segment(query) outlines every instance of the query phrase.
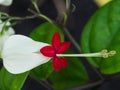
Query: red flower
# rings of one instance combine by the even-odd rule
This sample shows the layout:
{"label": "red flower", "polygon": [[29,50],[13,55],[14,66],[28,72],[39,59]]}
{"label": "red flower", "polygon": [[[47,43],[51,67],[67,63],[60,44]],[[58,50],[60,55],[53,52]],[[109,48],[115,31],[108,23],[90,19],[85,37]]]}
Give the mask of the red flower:
{"label": "red flower", "polygon": [[70,42],[61,42],[60,36],[58,32],[56,32],[53,36],[52,41],[52,45],[50,46],[46,46],[40,49],[40,52],[45,56],[49,57],[53,57],[53,59],[52,63],[55,70],[56,71],[60,71],[62,67],[66,67],[68,65],[68,61],[64,58],[60,58],[56,56],[58,55],[55,54],[60,54],[66,51],[70,46]]}

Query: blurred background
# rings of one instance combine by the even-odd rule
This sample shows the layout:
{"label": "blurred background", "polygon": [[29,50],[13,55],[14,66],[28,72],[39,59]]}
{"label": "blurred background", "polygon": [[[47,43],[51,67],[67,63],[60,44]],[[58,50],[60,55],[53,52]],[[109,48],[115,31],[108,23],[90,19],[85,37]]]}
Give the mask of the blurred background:
{"label": "blurred background", "polygon": [[[96,11],[102,5],[99,3],[94,2],[96,1],[90,0],[71,0],[71,9],[75,9],[74,10],[69,16],[66,26],[73,37],[74,37],[77,42],[79,42],[80,36],[81,33],[85,25],[90,18]],[[13,0],[13,1],[12,5],[8,7],[2,6],[0,6],[0,10],[8,13],[12,16],[18,16],[23,17],[31,14],[32,13],[28,12],[28,8],[33,8],[31,3],[30,0]],[[39,18],[36,18],[32,19],[20,21],[14,27],[13,25],[14,30],[15,28],[16,34],[21,34],[26,35],[28,36],[33,29],[42,23],[46,21],[44,20]],[[86,90],[120,90],[120,85],[119,87],[120,82],[120,78],[119,75],[111,75],[113,76],[108,76],[103,83],[99,85],[95,85],[94,87],[83,89]],[[38,4],[41,12],[46,15],[52,19],[56,19],[57,15],[57,10],[54,1],[56,0],[40,0]],[[28,77],[22,89],[23,90],[48,90],[41,84],[37,81],[32,78]],[[94,83],[94,81],[99,79],[99,78],[95,72],[93,71],[92,70],[87,63],[83,61],[85,64],[91,79],[92,79]],[[78,90],[73,87],[74,88],[68,89],[71,90]],[[66,38],[67,40],[67,37]],[[1,65],[2,67],[2,64]]]}

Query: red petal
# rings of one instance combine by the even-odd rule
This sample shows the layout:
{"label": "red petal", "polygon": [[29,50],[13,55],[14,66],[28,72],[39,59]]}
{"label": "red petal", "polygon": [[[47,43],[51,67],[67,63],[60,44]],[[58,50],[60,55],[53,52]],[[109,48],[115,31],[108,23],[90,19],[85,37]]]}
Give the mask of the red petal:
{"label": "red petal", "polygon": [[56,57],[54,59],[53,57],[52,65],[53,63],[54,70],[58,72],[59,71],[60,71],[62,67],[61,63],[61,59]]}
{"label": "red petal", "polygon": [[67,67],[69,63],[68,62],[66,58],[61,58],[61,61],[62,67]]}
{"label": "red petal", "polygon": [[46,46],[42,48],[41,47],[40,51],[43,55],[48,57],[52,57],[56,55],[55,52],[55,51],[52,46]]}
{"label": "red petal", "polygon": [[68,49],[70,47],[71,43],[69,42],[64,42],[62,43],[61,43],[60,47],[59,47],[57,52],[58,54],[62,53]]}
{"label": "red petal", "polygon": [[55,49],[56,51],[60,45],[61,42],[60,35],[57,31],[53,36],[52,40],[52,44]]}

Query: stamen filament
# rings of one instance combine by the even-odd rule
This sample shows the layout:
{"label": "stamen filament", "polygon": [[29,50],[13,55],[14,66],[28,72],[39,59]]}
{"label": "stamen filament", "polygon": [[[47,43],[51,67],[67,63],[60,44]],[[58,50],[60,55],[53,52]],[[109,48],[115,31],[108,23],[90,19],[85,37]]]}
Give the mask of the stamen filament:
{"label": "stamen filament", "polygon": [[58,57],[100,57],[107,58],[111,56],[114,56],[116,53],[117,52],[113,50],[109,52],[106,50],[101,50],[103,51],[97,53],[93,53],[79,54],[57,54]]}
{"label": "stamen filament", "polygon": [[102,57],[102,54],[100,53],[89,53],[85,54],[57,54],[58,57]]}

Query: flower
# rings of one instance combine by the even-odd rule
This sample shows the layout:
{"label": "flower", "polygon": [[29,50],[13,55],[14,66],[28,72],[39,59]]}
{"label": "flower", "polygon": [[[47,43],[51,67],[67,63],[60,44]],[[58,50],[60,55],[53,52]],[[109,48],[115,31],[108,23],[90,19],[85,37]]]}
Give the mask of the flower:
{"label": "flower", "polygon": [[46,44],[48,43],[39,42],[35,41],[28,37],[23,35],[13,35],[8,38],[5,42],[3,47],[1,57],[2,55],[3,63],[4,67],[11,73],[16,74],[23,73],[32,69],[47,62],[53,57],[53,62],[52,62],[54,67],[56,71],[58,71],[62,68],[60,67],[66,67],[68,64],[67,60],[64,58],[58,58],[56,54],[62,53],[68,49],[70,45],[70,43],[69,42],[65,42],[61,43],[60,41],[60,37],[59,33],[55,33],[52,40],[52,45]]}
{"label": "flower", "polygon": [[42,47],[47,46],[48,44],[40,42],[35,41],[28,37],[23,35],[13,35],[9,37],[4,44],[1,56],[2,56],[3,62],[4,67],[11,73],[16,74],[23,73],[32,69],[44,63],[48,62],[51,58],[49,57],[47,57],[41,54],[39,51]]}
{"label": "flower", "polygon": [[2,49],[1,54],[3,60],[3,64],[6,69],[11,73],[16,74],[23,73],[32,69],[47,62],[52,58],[53,58],[52,63],[55,70],[56,71],[60,71],[62,67],[66,67],[68,64],[68,60],[67,62],[66,58],[60,58],[61,56],[68,57],[99,57],[108,58],[105,56],[112,56],[116,54],[116,51],[113,50],[113,51],[108,52],[105,50],[101,52],[94,53],[82,54],[60,54],[67,50],[70,46],[70,42],[61,42],[59,33],[55,33],[53,36],[52,41],[52,45],[46,44],[48,43],[39,42],[35,41],[28,37],[23,35],[13,35],[8,38],[5,42]]}
{"label": "flower", "polygon": [[0,0],[0,5],[8,6],[11,5],[13,0]]}
{"label": "flower", "polygon": [[52,63],[55,70],[56,71],[60,71],[62,67],[66,67],[68,64],[68,60],[67,62],[66,58],[60,58],[56,55],[59,54],[60,54],[66,51],[70,46],[70,42],[61,42],[60,36],[59,33],[56,32],[53,36],[52,41],[52,45],[46,46],[40,49],[40,51],[43,55],[48,57],[52,57],[53,59]]}
{"label": "flower", "polygon": [[[9,36],[13,35],[15,32],[14,32],[14,29],[10,27],[7,28],[7,30],[3,30],[3,27],[5,23],[2,22],[0,19],[0,32],[2,33],[0,34],[0,52],[1,51],[6,40],[8,39]],[[10,25],[10,22],[8,22],[6,23],[6,26],[9,26]],[[3,30],[3,31],[2,31]]]}

